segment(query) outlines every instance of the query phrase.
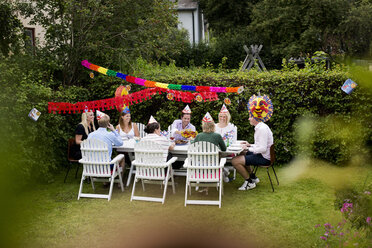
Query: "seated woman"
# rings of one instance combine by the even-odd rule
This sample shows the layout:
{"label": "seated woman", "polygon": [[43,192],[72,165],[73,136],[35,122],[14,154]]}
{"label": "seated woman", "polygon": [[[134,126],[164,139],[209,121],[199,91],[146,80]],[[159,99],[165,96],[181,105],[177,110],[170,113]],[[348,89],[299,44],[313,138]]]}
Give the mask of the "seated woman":
{"label": "seated woman", "polygon": [[116,129],[122,138],[123,139],[132,139],[135,137],[140,137],[139,130],[136,124],[131,122],[131,116],[130,111],[128,107],[126,107],[121,113],[119,121],[119,123],[116,127]]}
{"label": "seated woman", "polygon": [[[206,141],[214,144],[219,147],[220,151],[226,151],[226,146],[220,134],[216,133],[215,132],[215,124],[213,119],[210,115],[208,111],[204,117],[203,116],[202,123],[202,130],[203,132],[198,134],[194,140],[190,142],[193,143],[200,141]],[[198,191],[201,192],[206,192],[207,195],[208,193],[208,188],[206,187]]]}
{"label": "seated woman", "polygon": [[231,116],[228,110],[225,105],[223,105],[218,116],[219,123],[216,124],[216,130],[215,132],[221,135],[226,145],[227,146],[228,146],[235,142],[237,138],[237,134],[235,130],[235,126],[231,123],[230,124],[231,118]]}
{"label": "seated woman", "polygon": [[175,146],[175,144],[168,141],[166,137],[160,135],[160,124],[155,120],[153,116],[151,116],[149,122],[145,128],[144,132],[148,133],[148,135],[141,139],[144,140],[149,140],[159,144],[163,147],[164,151],[164,157],[167,161],[172,157],[170,153],[168,153],[168,150],[173,150]]}
{"label": "seated woman", "polygon": [[226,151],[226,146],[220,134],[216,133],[215,132],[215,124],[212,118],[209,113],[208,111],[202,120],[202,128],[203,132],[198,134],[195,139],[190,143],[192,143],[200,141],[205,141],[210,142],[218,146],[221,151]]}
{"label": "seated woman", "polygon": [[81,120],[81,121],[77,126],[75,132],[75,144],[72,148],[72,155],[74,159],[78,160],[82,158],[81,152],[80,149],[80,144],[81,144],[83,140],[87,139],[89,133],[90,133],[96,130],[94,123],[94,113],[90,110],[85,111],[87,112],[82,113]]}

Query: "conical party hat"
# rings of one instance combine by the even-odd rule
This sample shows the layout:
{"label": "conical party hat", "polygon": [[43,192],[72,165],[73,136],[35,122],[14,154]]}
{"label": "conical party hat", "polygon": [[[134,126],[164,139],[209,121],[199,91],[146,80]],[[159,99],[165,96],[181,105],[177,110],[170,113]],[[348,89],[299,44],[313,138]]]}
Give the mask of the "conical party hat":
{"label": "conical party hat", "polygon": [[188,105],[182,110],[182,113],[189,114],[191,114],[191,110]]}
{"label": "conical party hat", "polygon": [[122,113],[128,114],[129,112],[130,114],[130,109],[127,107],[125,107],[122,111]]}
{"label": "conical party hat", "polygon": [[220,113],[228,113],[229,112],[224,103],[220,111]]}
{"label": "conical party hat", "polygon": [[212,122],[213,120],[213,119],[209,113],[208,111],[203,118],[202,121],[205,122]]}
{"label": "conical party hat", "polygon": [[98,110],[96,110],[96,116],[97,120],[99,120],[106,114]]}
{"label": "conical party hat", "polygon": [[148,124],[155,123],[157,122],[155,118],[151,115],[150,119],[149,120]]}

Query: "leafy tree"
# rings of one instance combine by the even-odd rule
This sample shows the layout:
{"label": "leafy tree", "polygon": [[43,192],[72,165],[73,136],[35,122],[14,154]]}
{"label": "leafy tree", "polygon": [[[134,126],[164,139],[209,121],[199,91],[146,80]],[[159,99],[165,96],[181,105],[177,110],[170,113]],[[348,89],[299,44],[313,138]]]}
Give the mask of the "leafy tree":
{"label": "leafy tree", "polygon": [[203,10],[205,17],[210,25],[211,29],[217,33],[215,34],[222,34],[230,30],[236,30],[242,27],[249,25],[251,21],[251,11],[253,7],[260,0],[239,1],[241,0],[200,0],[199,2],[200,6]]}
{"label": "leafy tree", "polygon": [[340,23],[338,32],[342,38],[341,41],[340,48],[348,54],[362,56],[367,56],[371,57],[372,55],[372,1],[357,1],[360,2],[351,7],[347,17]]}
{"label": "leafy tree", "polygon": [[288,57],[302,55],[319,50],[328,50],[339,37],[336,31],[339,23],[343,20],[349,8],[349,1],[345,0],[326,1],[320,0],[310,0],[281,1],[267,0],[259,3],[254,7],[252,21],[250,27],[250,31],[254,33],[258,33],[264,44],[271,47],[274,56]]}
{"label": "leafy tree", "polygon": [[13,6],[7,1],[3,1],[5,2],[0,3],[0,24],[1,22],[0,29],[0,51],[4,56],[8,56],[10,52],[14,53],[18,51],[20,47],[20,42],[22,26],[20,22],[16,16],[14,12]]}
{"label": "leafy tree", "polygon": [[98,1],[94,0],[68,0],[64,1],[56,0],[34,0],[29,3],[19,4],[19,8],[25,16],[31,17],[34,23],[40,23],[46,30],[46,46],[39,51],[45,58],[57,61],[63,76],[62,81],[67,84],[75,84],[83,79],[85,75],[81,73],[82,68],[80,64],[81,60],[88,59],[98,64],[103,64],[107,67],[118,64],[127,68],[135,57],[141,56],[148,60],[153,59],[168,58],[169,53],[177,53],[178,47],[184,45],[182,35],[178,32],[176,27],[177,21],[172,3],[166,0],[145,0],[141,1],[129,0]]}

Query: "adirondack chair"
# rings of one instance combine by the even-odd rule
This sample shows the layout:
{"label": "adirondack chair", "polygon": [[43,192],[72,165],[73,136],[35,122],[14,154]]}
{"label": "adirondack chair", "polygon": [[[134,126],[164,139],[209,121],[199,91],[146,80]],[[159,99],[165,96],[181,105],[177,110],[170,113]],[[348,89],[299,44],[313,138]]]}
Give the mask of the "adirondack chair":
{"label": "adirondack chair", "polygon": [[[107,198],[108,202],[111,198],[113,187],[114,182],[119,182],[123,193],[124,189],[121,174],[122,170],[119,166],[119,162],[124,158],[124,154],[118,154],[112,161],[109,155],[108,147],[106,143],[102,141],[94,139],[86,139],[81,144],[82,159],[79,160],[79,163],[83,164],[83,171],[80,186],[78,197],[78,201],[80,197],[99,198]],[[83,182],[86,177],[90,177],[92,185],[93,190],[95,190],[94,181],[105,182],[110,182],[109,194],[100,194],[82,193],[83,187]],[[109,167],[112,163],[114,168]],[[119,180],[114,178],[119,177]]]}
{"label": "adirondack chair", "polygon": [[[130,187],[129,186],[131,182],[131,178],[135,173],[135,169],[132,163],[129,168],[129,171],[126,184],[126,187]],[[146,136],[147,135],[145,131],[144,132],[145,126],[145,125],[141,123],[135,123],[137,126],[139,130],[140,138],[142,138]],[[133,153],[129,153],[129,158],[132,162],[133,158]]]}
{"label": "adirondack chair", "polygon": [[[223,182],[222,178],[223,168],[226,162],[226,158],[219,159],[219,148],[215,145],[209,142],[202,141],[200,142],[196,142],[193,144],[189,145],[188,152],[188,156],[185,162],[184,166],[187,170],[185,193],[185,206],[188,204],[213,205],[218,205],[221,209],[221,204],[223,188]],[[191,187],[200,187],[198,186],[207,187],[217,187],[219,190],[219,200],[215,201],[209,200],[188,200],[188,190],[191,196]]]}
{"label": "adirondack chair", "polygon": [[146,136],[146,134],[144,130],[145,129],[145,125],[141,123],[135,123],[137,126],[139,130],[140,138],[142,138]]}
{"label": "adirondack chair", "polygon": [[[135,144],[134,150],[135,154],[135,159],[132,163],[132,165],[136,166],[136,170],[135,177],[132,190],[131,201],[134,200],[151,201],[164,203],[169,179],[171,179],[171,185],[174,193],[175,193],[175,189],[172,166],[171,167],[172,163],[176,161],[178,157],[174,157],[168,161],[166,161],[166,157],[164,155],[164,151],[161,145],[149,140],[141,140],[140,142]],[[143,191],[145,191],[145,183],[154,184],[160,184],[164,186],[162,198],[139,196],[134,196],[136,184],[140,179],[142,182]]]}

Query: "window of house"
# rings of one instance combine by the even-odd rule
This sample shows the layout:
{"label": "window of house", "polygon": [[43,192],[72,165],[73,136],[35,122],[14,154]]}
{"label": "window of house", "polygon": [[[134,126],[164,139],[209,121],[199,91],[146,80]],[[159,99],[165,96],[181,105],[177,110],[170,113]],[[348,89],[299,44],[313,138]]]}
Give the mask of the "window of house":
{"label": "window of house", "polygon": [[35,41],[35,29],[33,28],[25,28],[24,31],[26,38],[25,43],[25,47],[28,52],[33,53],[34,53]]}

